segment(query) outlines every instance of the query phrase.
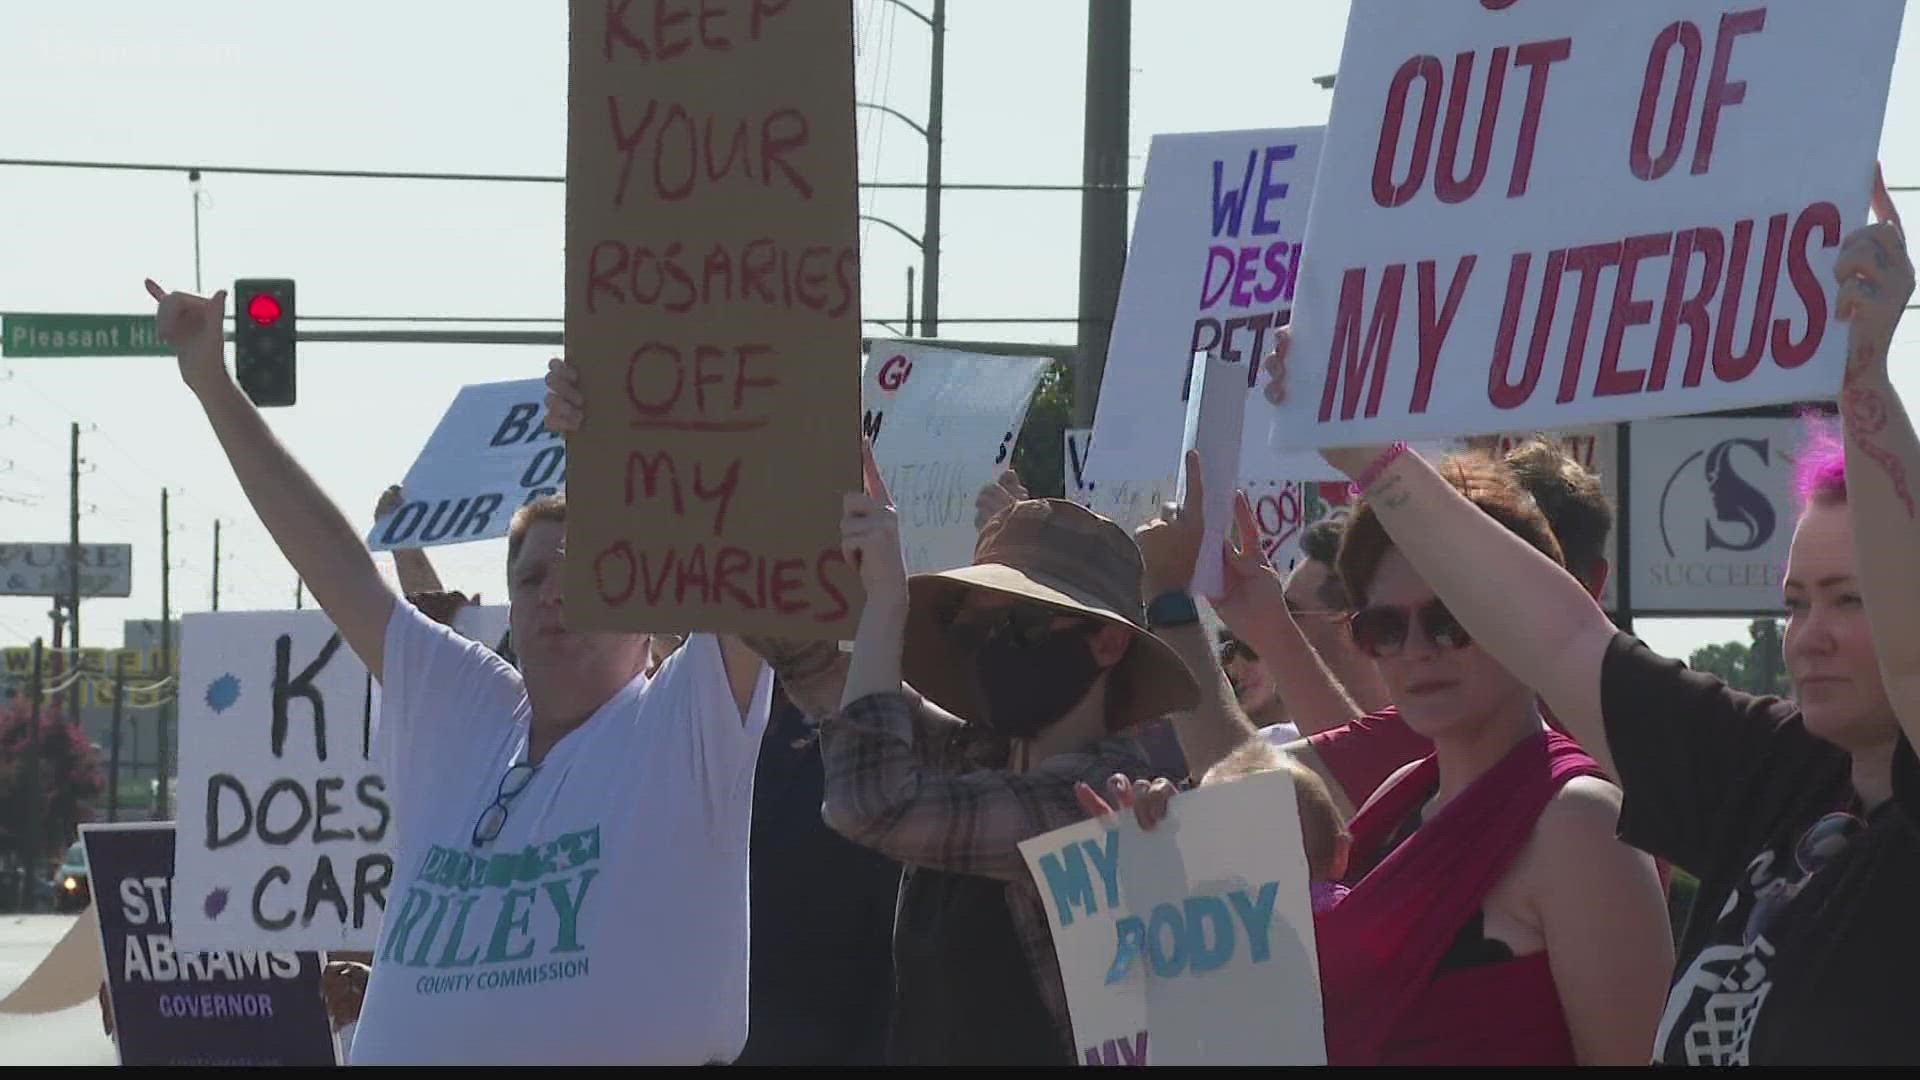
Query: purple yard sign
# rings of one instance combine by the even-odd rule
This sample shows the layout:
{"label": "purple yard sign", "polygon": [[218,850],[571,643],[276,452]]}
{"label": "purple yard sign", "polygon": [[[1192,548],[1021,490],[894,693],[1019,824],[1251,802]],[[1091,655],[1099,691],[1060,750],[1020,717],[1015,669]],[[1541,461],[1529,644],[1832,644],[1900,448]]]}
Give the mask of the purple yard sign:
{"label": "purple yard sign", "polygon": [[171,930],[174,829],[169,823],[82,827],[113,1010],[115,1038],[122,1066],[169,1065],[336,1066],[335,1049],[320,990],[320,958],[316,952],[175,952]]}

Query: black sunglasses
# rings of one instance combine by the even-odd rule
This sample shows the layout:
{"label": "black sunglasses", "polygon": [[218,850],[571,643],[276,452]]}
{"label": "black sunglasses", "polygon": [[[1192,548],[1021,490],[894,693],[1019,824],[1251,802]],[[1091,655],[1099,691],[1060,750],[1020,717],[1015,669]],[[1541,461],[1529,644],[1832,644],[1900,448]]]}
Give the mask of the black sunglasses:
{"label": "black sunglasses", "polygon": [[537,766],[523,761],[510,767],[502,776],[494,800],[482,813],[474,825],[471,844],[476,848],[492,842],[499,835],[507,819],[510,800],[524,790],[537,770]]}
{"label": "black sunglasses", "polygon": [[1814,874],[1830,865],[1850,846],[1853,839],[1866,829],[1866,823],[1854,814],[1842,811],[1828,814],[1817,820],[1795,845],[1794,856],[1800,876],[1790,881],[1783,877],[1769,882],[1757,896],[1743,932],[1743,945],[1749,947],[1772,926],[1785,906],[1799,894]]}
{"label": "black sunglasses", "polygon": [[1354,612],[1349,618],[1350,631],[1355,644],[1364,652],[1379,660],[1398,654],[1405,645],[1412,625],[1417,621],[1423,634],[1436,648],[1459,649],[1471,644],[1471,638],[1441,601],[1436,599],[1419,606],[1372,605]]}

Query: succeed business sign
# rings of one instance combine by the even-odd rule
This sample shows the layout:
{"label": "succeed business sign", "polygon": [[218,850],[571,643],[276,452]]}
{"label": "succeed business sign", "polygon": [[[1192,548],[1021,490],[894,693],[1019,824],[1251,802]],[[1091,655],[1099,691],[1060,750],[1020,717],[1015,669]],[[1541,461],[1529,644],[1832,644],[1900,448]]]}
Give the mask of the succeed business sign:
{"label": "succeed business sign", "polygon": [[1791,418],[1694,418],[1636,422],[1632,427],[1630,503],[1631,598],[1635,612],[1655,614],[1745,615],[1777,614],[1783,611],[1782,586],[1794,525],[1793,477],[1798,451],[1807,436],[1802,422]]}

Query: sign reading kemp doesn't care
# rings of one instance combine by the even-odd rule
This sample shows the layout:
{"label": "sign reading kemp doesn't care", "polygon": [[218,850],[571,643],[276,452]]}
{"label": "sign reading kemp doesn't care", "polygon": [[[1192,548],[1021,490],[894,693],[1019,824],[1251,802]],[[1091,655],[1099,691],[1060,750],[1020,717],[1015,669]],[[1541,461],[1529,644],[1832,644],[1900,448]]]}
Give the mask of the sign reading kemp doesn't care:
{"label": "sign reading kemp doesn't care", "polygon": [[389,832],[393,815],[383,776],[374,759],[375,690],[366,670],[321,611],[192,613],[182,621],[176,934],[190,948],[372,949],[379,929],[391,873]]}

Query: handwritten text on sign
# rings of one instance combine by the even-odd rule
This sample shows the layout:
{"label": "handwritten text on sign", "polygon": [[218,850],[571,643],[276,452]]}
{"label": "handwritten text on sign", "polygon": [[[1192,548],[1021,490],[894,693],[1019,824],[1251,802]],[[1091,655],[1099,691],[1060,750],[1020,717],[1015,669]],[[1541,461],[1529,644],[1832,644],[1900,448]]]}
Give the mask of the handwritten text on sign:
{"label": "handwritten text on sign", "polygon": [[[1094,425],[1107,444],[1093,477],[1108,484],[1142,485],[1173,476],[1179,468],[1181,427],[1195,353],[1210,354],[1237,366],[1246,382],[1249,406],[1266,417],[1260,364],[1293,305],[1322,134],[1318,127],[1156,135],[1149,150],[1144,189],[1130,243]],[[1334,478],[1335,474],[1316,454],[1301,454],[1281,463],[1266,448],[1266,424],[1247,423],[1236,468],[1252,484]]]}
{"label": "handwritten text on sign", "polygon": [[1289,402],[1272,424],[1271,446],[1283,450],[1651,417],[1830,396],[1838,388],[1846,333],[1833,322],[1831,268],[1844,235],[1859,222],[1870,186],[1903,8],[1899,0],[1850,3],[1843,19],[1823,5],[1725,1],[1612,5],[1447,0],[1410,6],[1388,0],[1354,0],[1309,228],[1289,365]]}
{"label": "handwritten text on sign", "polygon": [[[1045,903],[1068,996],[1077,1053],[1087,1064],[1325,1064],[1320,995],[1305,856],[1289,775],[1270,772],[1184,794],[1174,801],[1172,815],[1152,831],[1142,831],[1129,813],[1110,823],[1093,819],[1022,843],[1021,850]],[[1260,1023],[1247,1023],[1247,1002],[1259,1002]],[[1248,832],[1243,825],[1256,819],[1264,827]]]}
{"label": "handwritten text on sign", "polygon": [[367,671],[321,612],[199,612],[183,619],[181,672],[176,934],[184,946],[198,948],[371,949],[380,925],[391,875],[388,834],[393,814],[384,779],[373,758],[374,699]]}
{"label": "handwritten text on sign", "polygon": [[900,516],[901,540],[909,573],[940,571],[970,564],[974,553],[976,500],[981,489],[995,478],[1011,457],[1014,440],[1049,361],[1042,358],[992,356],[875,340],[862,371],[863,432],[873,441],[875,456]]}
{"label": "handwritten text on sign", "polygon": [[366,539],[371,550],[418,548],[498,538],[507,535],[513,514],[521,505],[566,490],[566,451],[564,443],[544,426],[545,385],[541,378],[463,386],[402,481],[405,502],[392,513],[376,521]]}
{"label": "handwritten text on sign", "polygon": [[860,599],[855,577],[838,550],[841,495],[858,487],[859,331],[851,9],[847,1],[709,0],[698,7],[577,1],[571,5],[565,338],[590,404],[583,429],[570,440],[567,620],[578,629],[747,631],[809,638],[848,637]]}

